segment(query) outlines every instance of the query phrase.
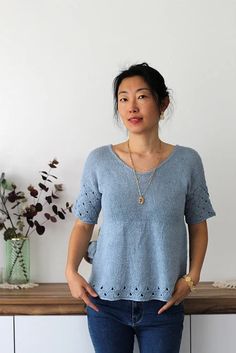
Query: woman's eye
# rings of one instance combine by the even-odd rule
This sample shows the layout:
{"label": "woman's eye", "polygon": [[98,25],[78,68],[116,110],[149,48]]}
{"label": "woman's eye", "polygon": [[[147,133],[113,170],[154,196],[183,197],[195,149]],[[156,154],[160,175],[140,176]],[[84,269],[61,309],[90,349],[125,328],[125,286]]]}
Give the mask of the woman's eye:
{"label": "woman's eye", "polygon": [[[120,102],[124,102],[127,101],[127,98],[123,97],[121,99],[120,97]],[[146,97],[145,95],[141,95],[137,97],[139,98],[137,99],[141,98],[142,99]]]}

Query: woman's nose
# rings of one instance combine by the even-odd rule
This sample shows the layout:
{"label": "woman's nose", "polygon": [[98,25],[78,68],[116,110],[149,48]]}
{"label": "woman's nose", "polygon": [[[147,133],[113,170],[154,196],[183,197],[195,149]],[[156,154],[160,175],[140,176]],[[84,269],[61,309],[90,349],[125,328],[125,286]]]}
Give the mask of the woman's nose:
{"label": "woman's nose", "polygon": [[129,108],[129,112],[134,112],[138,111],[138,107],[135,101],[131,101],[130,104]]}

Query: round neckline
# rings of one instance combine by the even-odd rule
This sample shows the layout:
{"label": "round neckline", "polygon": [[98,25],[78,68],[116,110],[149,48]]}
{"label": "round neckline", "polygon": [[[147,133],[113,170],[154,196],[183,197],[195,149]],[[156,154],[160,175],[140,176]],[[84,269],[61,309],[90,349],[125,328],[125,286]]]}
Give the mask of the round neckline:
{"label": "round neckline", "polygon": [[[171,159],[171,158],[175,153],[180,145],[176,144],[173,149],[172,151],[167,158],[160,163],[157,167],[155,167],[148,171],[142,172],[135,172],[138,174],[143,175],[148,174],[154,171],[154,170],[158,170],[161,167],[168,161]],[[114,157],[115,157],[118,162],[133,172],[134,171],[132,167],[131,167],[122,160],[112,148],[113,145],[111,144],[108,145],[110,151]]]}

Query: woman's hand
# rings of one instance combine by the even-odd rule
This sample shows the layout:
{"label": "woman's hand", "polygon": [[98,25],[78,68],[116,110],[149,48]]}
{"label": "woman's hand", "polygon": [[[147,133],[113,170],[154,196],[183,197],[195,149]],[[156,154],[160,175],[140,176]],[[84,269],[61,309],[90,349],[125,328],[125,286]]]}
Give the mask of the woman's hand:
{"label": "woman's hand", "polygon": [[87,305],[94,309],[95,311],[99,311],[99,310],[89,299],[89,295],[90,295],[94,297],[98,296],[98,295],[93,289],[82,276],[78,273],[74,273],[72,274],[71,274],[67,277],[68,283],[71,293],[72,296],[77,299],[82,299],[85,303]]}
{"label": "woman's hand", "polygon": [[175,304],[179,304],[182,301],[188,296],[191,291],[189,286],[185,280],[186,279],[180,278],[176,283],[171,299],[158,311],[158,314],[160,314],[167,310],[168,309],[173,305]]}

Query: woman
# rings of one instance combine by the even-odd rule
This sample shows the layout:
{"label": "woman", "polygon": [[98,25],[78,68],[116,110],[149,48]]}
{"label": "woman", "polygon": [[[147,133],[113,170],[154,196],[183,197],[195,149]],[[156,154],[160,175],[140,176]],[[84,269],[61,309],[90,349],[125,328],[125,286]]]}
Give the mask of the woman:
{"label": "woman", "polygon": [[[73,297],[82,299],[86,304],[89,331],[96,353],[133,353],[134,335],[136,335],[141,353],[178,353],[180,347],[184,318],[183,301],[199,282],[201,270],[207,246],[208,233],[206,219],[216,215],[210,201],[201,158],[196,150],[186,146],[168,144],[160,139],[158,133],[159,121],[164,118],[164,113],[170,102],[168,89],[161,74],[147,63],[134,65],[120,73],[114,80],[115,114],[117,110],[128,133],[128,139],[120,144],[102,146],[91,151],[86,161],[82,177],[80,193],[73,209],[77,218],[70,238],[66,271],[67,280]],[[77,271],[82,258],[87,256],[91,258],[92,272],[88,283]],[[98,240],[90,243],[93,230],[101,210],[103,218]],[[189,248],[187,242],[187,234],[185,222],[188,224]],[[189,251],[189,269],[187,272],[187,257]]]}

